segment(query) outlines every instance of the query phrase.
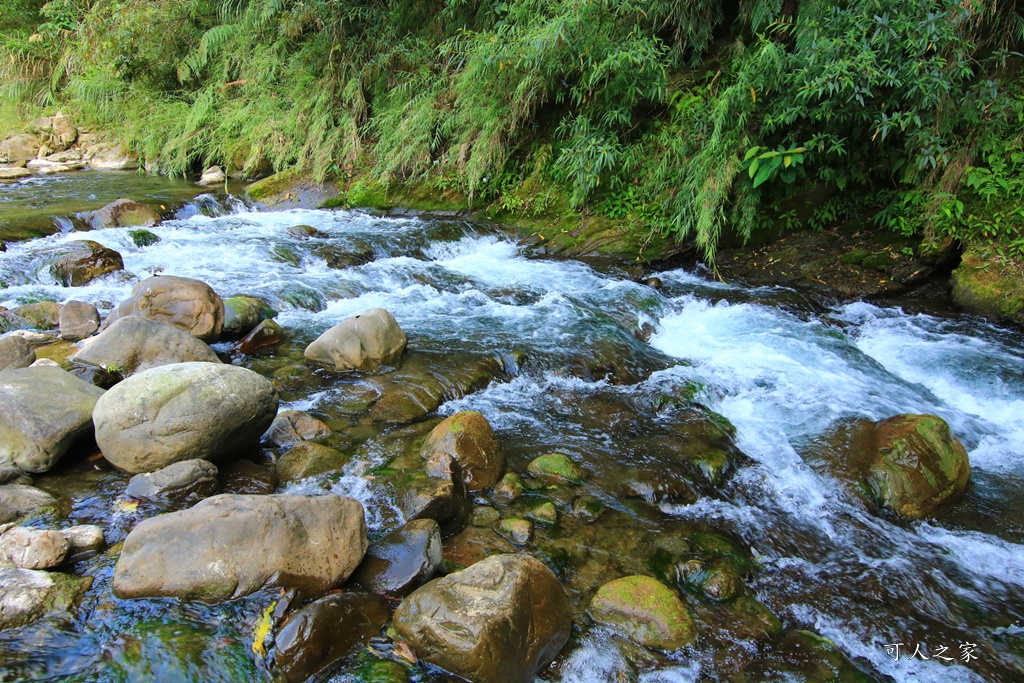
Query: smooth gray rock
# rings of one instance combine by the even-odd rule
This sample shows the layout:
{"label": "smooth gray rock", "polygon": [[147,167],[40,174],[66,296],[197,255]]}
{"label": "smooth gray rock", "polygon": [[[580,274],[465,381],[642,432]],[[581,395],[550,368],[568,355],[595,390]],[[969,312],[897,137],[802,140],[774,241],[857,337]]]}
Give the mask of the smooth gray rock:
{"label": "smooth gray rock", "polygon": [[102,527],[94,525],[78,525],[59,530],[69,544],[68,556],[73,556],[81,553],[101,551],[106,543]]}
{"label": "smooth gray rock", "polygon": [[183,460],[202,459],[216,463],[257,448],[261,437],[276,416],[279,399],[276,391],[270,382],[255,372],[231,365],[207,363],[181,363],[158,367],[136,374],[113,387],[97,402],[93,415],[96,431],[96,440],[105,458],[118,468],[132,473],[151,472]]}
{"label": "smooth gray rock", "polygon": [[57,502],[53,496],[46,492],[28,485],[12,483],[0,486],[0,524],[7,523],[18,520],[42,508],[54,506]]}
{"label": "smooth gray rock", "polygon": [[64,304],[59,314],[59,326],[61,337],[68,341],[78,341],[89,337],[99,329],[100,321],[99,312],[95,306],[86,302],[76,301],[69,301]]}
{"label": "smooth gray rock", "polygon": [[129,482],[125,495],[133,499],[178,501],[184,502],[195,501],[216,494],[220,486],[217,478],[218,470],[214,464],[200,459],[193,459],[174,463],[154,472],[135,475]]}
{"label": "smooth gray rock", "polygon": [[72,356],[72,360],[89,365],[114,370],[125,377],[156,367],[187,362],[221,363],[218,356],[210,346],[179,328],[142,317],[130,316],[116,321],[95,337],[86,341],[82,349]]}
{"label": "smooth gray rock", "polygon": [[67,451],[75,441],[88,435],[93,429],[92,414],[98,399],[104,394],[104,390],[94,386],[57,367],[32,367],[0,372],[0,465],[14,465],[27,472],[36,473],[48,471]]}
{"label": "smooth gray rock", "polygon": [[179,328],[207,343],[216,342],[222,333],[224,319],[224,305],[222,300],[207,284],[195,279],[173,276],[156,276],[141,281],[132,288],[130,297],[109,314],[104,325],[104,330],[119,319],[130,316],[139,316]]}
{"label": "smooth gray rock", "polygon": [[310,362],[327,366],[338,371],[378,371],[383,366],[394,364],[406,349],[407,337],[391,314],[387,310],[376,308],[345,320],[325,332],[306,348],[304,357]]}
{"label": "smooth gray rock", "polygon": [[48,569],[56,567],[63,563],[68,554],[69,541],[58,531],[16,526],[5,527],[0,527],[0,566],[14,567],[28,569]]}
{"label": "smooth gray rock", "polygon": [[225,494],[209,498],[188,509],[146,519],[129,533],[114,572],[113,591],[119,597],[174,597],[214,602],[244,596],[266,587],[296,588],[306,595],[321,594],[345,581],[360,563],[368,546],[363,506],[357,501],[333,494],[321,496],[283,495],[254,496]]}
{"label": "smooth gray rock", "polygon": [[91,578],[81,578],[59,573],[16,568],[0,568],[0,629],[16,628],[26,625],[48,613],[67,611],[77,603],[92,582]]}
{"label": "smooth gray rock", "polygon": [[0,371],[11,369],[16,369],[28,367],[36,360],[36,355],[32,346],[22,337],[12,334],[0,337]]}

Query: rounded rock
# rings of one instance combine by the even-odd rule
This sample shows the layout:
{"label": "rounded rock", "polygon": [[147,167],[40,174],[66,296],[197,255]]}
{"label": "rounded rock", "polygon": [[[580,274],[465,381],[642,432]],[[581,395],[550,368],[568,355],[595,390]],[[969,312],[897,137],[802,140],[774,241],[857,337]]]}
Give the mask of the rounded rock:
{"label": "rounded rock", "polygon": [[602,586],[592,600],[588,611],[595,621],[610,627],[645,646],[663,650],[674,650],[693,642],[695,638],[695,627],[687,609],[671,589],[651,577],[636,575],[615,580]]}
{"label": "rounded rock", "polygon": [[474,411],[461,411],[449,417],[435,427],[426,438],[420,453],[427,460],[427,471],[432,477],[449,470],[453,459],[458,462],[462,469],[465,483],[469,491],[477,491],[491,487],[498,481],[504,467],[505,459],[491,426],[483,415]]}
{"label": "rounded rock", "polygon": [[118,319],[130,316],[139,316],[177,327],[209,344],[218,340],[222,332],[224,320],[224,305],[222,299],[205,283],[195,279],[173,276],[154,276],[138,283],[131,289],[131,296],[109,314],[104,327],[108,327]]}
{"label": "rounded rock", "polygon": [[312,363],[328,366],[337,371],[378,371],[384,366],[393,364],[406,349],[407,337],[389,311],[379,308],[369,310],[359,315],[349,318],[326,331],[305,349],[305,358]]}

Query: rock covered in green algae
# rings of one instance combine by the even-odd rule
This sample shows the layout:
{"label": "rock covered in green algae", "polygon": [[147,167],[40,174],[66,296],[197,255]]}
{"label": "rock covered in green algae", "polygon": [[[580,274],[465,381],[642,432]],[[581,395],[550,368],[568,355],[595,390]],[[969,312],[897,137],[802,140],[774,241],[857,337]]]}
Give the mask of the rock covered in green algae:
{"label": "rock covered in green algae", "polygon": [[514,543],[520,545],[524,545],[529,543],[533,537],[533,525],[529,520],[517,518],[511,518],[500,521],[497,527],[497,531],[503,536]]}
{"label": "rock covered in green algae", "polygon": [[591,616],[596,622],[606,625],[648,647],[672,651],[693,642],[697,630],[687,609],[671,589],[651,577],[636,575],[615,580],[602,586],[594,597],[588,609]]}
{"label": "rock covered in green algae", "polygon": [[529,683],[539,669],[552,661],[568,640],[571,629],[570,604],[558,579],[543,563],[528,555],[506,554],[489,557],[461,571],[429,583],[407,597],[394,613],[394,626],[399,636],[423,659],[475,683]]}
{"label": "rock covered in green algae", "polygon": [[454,459],[462,468],[467,489],[472,492],[488,488],[497,482],[504,467],[504,457],[499,443],[487,419],[480,413],[473,411],[461,411],[445,419],[428,435],[421,449],[421,454],[427,462],[427,471],[434,477],[438,471],[450,468],[450,461]]}
{"label": "rock covered in green algae", "polygon": [[999,321],[1009,321],[1024,326],[1024,280],[1019,273],[1003,267],[999,262],[999,257],[984,253],[982,249],[972,248],[964,252],[959,268],[953,271],[951,278],[953,301],[965,310]]}
{"label": "rock covered in green algae", "polygon": [[580,467],[567,455],[562,453],[550,453],[534,459],[528,466],[528,473],[542,482],[553,484],[572,484],[579,483],[584,479],[584,474]]}
{"label": "rock covered in green algae", "polygon": [[280,457],[277,464],[277,472],[278,480],[283,483],[295,482],[306,478],[339,470],[349,461],[350,457],[335,449],[310,441],[301,441]]}
{"label": "rock covered in green algae", "polygon": [[223,299],[224,307],[224,323],[222,333],[222,339],[234,339],[243,337],[251,331],[260,323],[275,316],[276,312],[267,304],[263,301],[254,297],[242,296]]}
{"label": "rock covered in green algae", "polygon": [[0,567],[0,629],[17,628],[29,623],[48,613],[67,611],[79,601],[92,582],[92,578],[82,578],[60,573],[18,568]]}
{"label": "rock covered in green algae", "polygon": [[898,415],[876,423],[875,431],[877,454],[870,464],[866,479],[867,487],[875,500],[904,519],[921,519],[932,514],[938,506],[961,495],[966,487],[970,477],[970,466],[965,448],[952,434],[948,424],[942,418],[932,415]]}
{"label": "rock covered in green algae", "polygon": [[511,472],[506,474],[494,489],[494,495],[496,499],[508,502],[515,500],[522,495],[525,489],[523,482],[519,475]]}

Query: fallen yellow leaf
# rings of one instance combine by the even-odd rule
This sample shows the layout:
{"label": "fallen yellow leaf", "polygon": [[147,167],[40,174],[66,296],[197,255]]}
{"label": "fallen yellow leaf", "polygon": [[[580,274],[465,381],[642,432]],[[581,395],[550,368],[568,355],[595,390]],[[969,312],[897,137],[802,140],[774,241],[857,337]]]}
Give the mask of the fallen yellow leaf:
{"label": "fallen yellow leaf", "polygon": [[264,658],[267,654],[264,643],[272,627],[273,620],[271,619],[278,601],[273,601],[263,611],[256,625],[254,632],[252,647],[253,653]]}

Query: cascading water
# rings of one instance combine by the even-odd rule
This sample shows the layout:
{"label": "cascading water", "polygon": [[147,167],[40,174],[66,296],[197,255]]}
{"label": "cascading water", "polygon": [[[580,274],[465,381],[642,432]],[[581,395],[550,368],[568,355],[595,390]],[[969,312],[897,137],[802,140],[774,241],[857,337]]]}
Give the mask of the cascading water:
{"label": "cascading water", "polygon": [[[43,300],[85,300],[109,311],[140,277],[161,273],[201,278],[223,297],[245,294],[266,298],[291,336],[284,352],[233,360],[272,375],[320,332],[349,316],[377,306],[389,309],[408,334],[411,357],[445,379],[467,364],[487,361],[503,368],[485,388],[447,385],[439,413],[476,409],[488,418],[505,446],[511,468],[521,472],[533,457],[555,450],[575,455],[591,474],[581,491],[604,503],[610,512],[589,526],[567,525],[542,533],[529,551],[556,565],[575,605],[576,634],[551,670],[540,678],[568,682],[735,680],[749,663],[771,656],[773,643],[732,630],[723,606],[691,597],[701,634],[696,645],[673,653],[648,652],[588,623],[584,610],[597,582],[650,566],[648,559],[686,534],[716,532],[749,546],[753,561],[747,590],[779,616],[786,629],[808,629],[828,638],[869,677],[897,681],[1011,681],[1024,679],[1024,516],[1019,510],[1024,499],[1024,346],[1019,335],[963,316],[938,317],[858,302],[824,309],[799,305],[788,290],[726,286],[681,269],[660,274],[661,292],[572,260],[535,260],[496,229],[462,222],[380,217],[341,211],[252,212],[237,204],[219,211],[204,200],[152,229],[160,241],[138,248],[125,228],[62,234],[15,244],[0,256],[0,306]],[[210,654],[223,639],[240,639],[260,608],[245,601],[202,608],[156,600],[117,601],[110,598],[110,558],[78,568],[98,578],[73,624],[48,623],[0,633],[0,671],[6,660],[17,678],[89,677],[91,672],[177,670],[156,647],[161,630],[123,636],[128,623],[193,624],[206,681],[268,675],[265,670]],[[965,498],[932,522],[900,523],[869,513],[812,456],[821,436],[846,417],[878,419],[906,412],[936,414],[947,420],[969,451],[974,477]],[[350,425],[353,459],[343,472],[289,485],[288,491],[343,493],[363,501],[374,535],[402,522],[390,485],[375,476],[417,438],[416,427],[368,426],[350,406],[356,383],[316,373],[282,391],[284,403]],[[728,476],[693,485],[669,461],[681,442],[667,397],[683,394],[731,421],[742,456]],[[53,244],[86,237],[122,253],[126,269],[75,289],[58,286],[45,268],[44,251]],[[115,524],[109,505],[124,484],[112,474],[95,489],[71,490],[72,520]],[[900,642],[926,646],[929,660],[892,657],[883,646]],[[978,660],[962,662],[960,644],[976,643]],[[952,663],[931,656],[938,645],[949,645]],[[289,231],[301,223],[315,232]],[[343,671],[336,680],[357,680]]]}

